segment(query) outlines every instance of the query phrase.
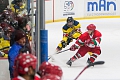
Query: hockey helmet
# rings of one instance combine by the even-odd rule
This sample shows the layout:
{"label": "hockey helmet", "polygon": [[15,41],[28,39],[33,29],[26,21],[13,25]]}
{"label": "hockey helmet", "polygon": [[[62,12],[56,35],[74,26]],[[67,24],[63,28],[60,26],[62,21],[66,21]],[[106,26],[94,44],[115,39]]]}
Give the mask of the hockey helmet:
{"label": "hockey helmet", "polygon": [[59,66],[55,65],[54,64],[53,68],[50,69],[52,69],[50,73],[51,74],[53,74],[59,76],[61,78],[63,74],[63,72],[61,68]]}
{"label": "hockey helmet", "polygon": [[34,55],[25,53],[22,53],[21,55],[20,53],[16,60],[16,65],[15,65],[19,74],[26,74],[28,72],[28,68],[31,67],[35,70],[36,69],[37,59]]}
{"label": "hockey helmet", "polygon": [[93,24],[89,24],[87,27],[87,30],[93,30],[93,32],[96,28],[97,27]]}
{"label": "hockey helmet", "polygon": [[9,20],[11,17],[10,11],[8,10],[4,10],[1,17],[2,17],[3,21],[5,19]]}
{"label": "hockey helmet", "polygon": [[14,27],[13,27],[9,24],[6,22],[1,22],[1,26],[5,32],[13,32],[14,31]]}
{"label": "hockey helmet", "polygon": [[12,26],[8,25],[10,26],[4,28],[4,31],[7,32],[13,32],[15,30]]}
{"label": "hockey helmet", "polygon": [[[47,73],[48,73],[50,69],[49,69],[52,64],[48,62],[44,62],[40,65],[39,70],[39,72],[41,76],[43,76]],[[47,68],[48,72],[46,70]]]}
{"label": "hockey helmet", "polygon": [[18,20],[18,27],[21,28],[26,27],[27,23],[28,23],[28,19],[25,17],[19,17]]}
{"label": "hockey helmet", "polygon": [[63,73],[62,69],[58,66],[50,63],[48,62],[43,62],[40,67],[39,69],[40,73],[40,75],[45,76],[43,75],[49,74],[56,75],[60,77],[61,79],[63,74]]}
{"label": "hockey helmet", "polygon": [[67,26],[69,27],[73,27],[74,21],[75,20],[71,17],[68,17],[67,20]]}
{"label": "hockey helmet", "polygon": [[73,22],[75,20],[71,17],[68,17],[67,20],[67,24],[69,22]]}

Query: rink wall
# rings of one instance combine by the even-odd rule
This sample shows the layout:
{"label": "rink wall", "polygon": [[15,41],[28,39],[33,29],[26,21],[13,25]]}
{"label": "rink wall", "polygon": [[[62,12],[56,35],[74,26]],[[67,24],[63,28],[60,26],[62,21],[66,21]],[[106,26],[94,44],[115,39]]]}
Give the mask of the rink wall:
{"label": "rink wall", "polygon": [[45,15],[46,23],[55,22],[62,21],[67,20],[65,19],[69,16],[73,16],[76,19],[80,20],[81,19],[89,19],[104,18],[120,18],[120,0],[46,0],[45,3]]}

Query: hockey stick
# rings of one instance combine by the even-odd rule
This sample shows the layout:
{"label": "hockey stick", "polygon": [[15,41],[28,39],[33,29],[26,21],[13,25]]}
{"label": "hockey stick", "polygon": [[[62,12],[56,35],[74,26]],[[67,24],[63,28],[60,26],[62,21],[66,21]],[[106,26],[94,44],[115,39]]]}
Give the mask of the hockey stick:
{"label": "hockey stick", "polygon": [[97,61],[92,64],[90,64],[85,67],[84,68],[78,75],[74,80],[77,80],[80,75],[88,68],[95,65],[101,65],[105,63],[104,61]]}
{"label": "hockey stick", "polygon": [[53,54],[52,55],[48,56],[48,61],[51,57],[52,59],[52,56],[63,52],[70,50],[71,49],[67,49]]}

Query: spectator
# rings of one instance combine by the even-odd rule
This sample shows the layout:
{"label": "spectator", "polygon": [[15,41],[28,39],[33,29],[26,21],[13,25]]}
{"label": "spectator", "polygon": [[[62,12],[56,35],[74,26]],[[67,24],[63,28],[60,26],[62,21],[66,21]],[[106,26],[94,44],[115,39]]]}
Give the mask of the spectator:
{"label": "spectator", "polygon": [[13,2],[12,0],[10,7],[12,10],[12,11],[16,13],[17,15],[22,16],[25,14],[26,14],[27,10],[25,8],[26,5],[21,1],[23,0],[14,0]]}
{"label": "spectator", "polygon": [[18,30],[22,31],[26,36],[26,42],[24,46],[25,49],[23,50],[27,49],[31,54],[31,50],[28,37],[27,38],[28,34],[27,36],[27,30],[26,26],[28,21],[27,18],[20,17],[19,19],[18,17],[18,26],[14,32],[13,32],[11,36],[10,45],[12,46],[15,41],[15,39],[14,41],[15,35],[17,31]]}
{"label": "spectator", "polygon": [[[10,47],[10,45],[9,41],[5,40],[3,36],[4,36],[4,32],[1,26],[0,29],[0,57],[7,57],[7,54]],[[5,55],[5,53],[6,53],[6,54]]]}
{"label": "spectator", "polygon": [[20,50],[25,44],[26,40],[26,36],[25,35],[22,31],[18,30],[17,30],[15,35],[15,39],[14,37],[15,41],[13,45],[12,45],[8,53],[9,69],[10,73],[10,77],[13,78],[13,67],[15,59],[18,55]]}

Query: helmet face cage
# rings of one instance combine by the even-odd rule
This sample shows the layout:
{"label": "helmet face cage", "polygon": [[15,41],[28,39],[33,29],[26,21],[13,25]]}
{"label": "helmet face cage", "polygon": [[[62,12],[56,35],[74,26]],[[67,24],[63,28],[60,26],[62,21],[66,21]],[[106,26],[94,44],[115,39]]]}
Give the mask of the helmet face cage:
{"label": "helmet face cage", "polygon": [[8,10],[4,10],[2,16],[4,20],[7,19],[5,20],[10,20],[11,16],[10,11]]}
{"label": "helmet face cage", "polygon": [[73,27],[74,21],[75,20],[71,17],[68,17],[67,20],[67,26],[69,27]]}

